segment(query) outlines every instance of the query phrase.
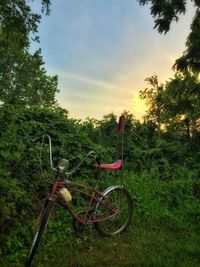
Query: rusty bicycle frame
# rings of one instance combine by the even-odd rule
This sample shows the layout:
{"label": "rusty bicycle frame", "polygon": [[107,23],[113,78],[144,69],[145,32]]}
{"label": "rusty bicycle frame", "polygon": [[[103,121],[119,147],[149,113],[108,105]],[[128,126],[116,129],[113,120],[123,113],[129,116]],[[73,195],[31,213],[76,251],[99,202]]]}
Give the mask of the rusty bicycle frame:
{"label": "rusty bicycle frame", "polygon": [[[77,184],[70,181],[63,181],[62,179],[58,178],[54,183],[51,190],[50,194],[47,199],[55,203],[58,199],[58,204],[65,208],[70,214],[73,218],[75,220],[79,221],[81,224],[86,225],[92,224],[98,222],[110,219],[115,216],[119,214],[119,211],[114,207],[112,203],[109,203],[109,202],[103,194],[98,191],[96,186],[93,187],[91,186]],[[80,195],[85,196],[88,198],[88,204],[85,211],[84,210],[84,215],[82,219],[78,216],[77,215],[70,206],[70,202],[61,201],[59,191],[62,188],[67,188],[73,196],[73,192],[79,193]],[[96,209],[97,204],[100,205],[104,206],[108,212],[102,216],[102,214],[99,218],[96,213]],[[89,191],[90,193],[87,192]]]}

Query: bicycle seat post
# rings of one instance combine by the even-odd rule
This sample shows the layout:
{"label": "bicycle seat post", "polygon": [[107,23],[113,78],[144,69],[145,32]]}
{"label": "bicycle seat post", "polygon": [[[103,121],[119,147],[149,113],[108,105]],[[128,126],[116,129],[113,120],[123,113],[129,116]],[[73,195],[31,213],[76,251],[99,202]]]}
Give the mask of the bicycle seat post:
{"label": "bicycle seat post", "polygon": [[[124,133],[126,120],[124,115],[121,115],[119,119],[117,130],[118,134],[117,132],[117,138],[116,153],[116,157],[121,159],[123,164],[124,156]],[[121,170],[121,186],[122,184],[122,179],[123,169],[123,165],[122,163]],[[121,151],[120,151],[119,142],[119,135],[121,135]],[[120,152],[121,152],[119,156],[119,150]]]}

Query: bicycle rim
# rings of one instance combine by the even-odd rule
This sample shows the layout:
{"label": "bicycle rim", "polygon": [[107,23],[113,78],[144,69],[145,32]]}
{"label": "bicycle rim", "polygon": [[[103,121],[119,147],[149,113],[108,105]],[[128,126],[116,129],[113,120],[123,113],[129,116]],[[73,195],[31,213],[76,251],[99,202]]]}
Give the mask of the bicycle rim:
{"label": "bicycle rim", "polygon": [[[94,225],[97,231],[103,236],[108,236],[115,235],[121,233],[126,230],[131,221],[133,211],[133,207],[132,198],[130,194],[126,189],[122,188],[114,188],[109,192],[104,195],[105,199],[105,201],[109,203],[113,208],[113,209],[117,211],[117,214],[108,219],[95,223]],[[107,208],[100,204],[98,206],[97,212],[97,216],[101,217],[105,217],[111,215],[113,211],[111,211]]]}
{"label": "bicycle rim", "polygon": [[42,235],[47,226],[49,218],[50,218],[51,212],[53,207],[53,203],[52,200],[48,200],[45,208],[40,219],[39,227],[38,228],[33,239],[29,254],[28,259],[26,263],[25,267],[29,267],[31,265],[32,261],[37,249]]}

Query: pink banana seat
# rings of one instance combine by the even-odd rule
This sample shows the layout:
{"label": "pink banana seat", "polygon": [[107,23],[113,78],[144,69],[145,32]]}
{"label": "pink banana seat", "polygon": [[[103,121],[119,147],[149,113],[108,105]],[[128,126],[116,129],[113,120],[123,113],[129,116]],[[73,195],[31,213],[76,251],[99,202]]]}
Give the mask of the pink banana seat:
{"label": "pink banana seat", "polygon": [[114,170],[120,169],[121,168],[123,164],[122,160],[117,160],[117,161],[111,164],[99,164],[101,165],[95,164],[95,167],[97,167],[101,169]]}

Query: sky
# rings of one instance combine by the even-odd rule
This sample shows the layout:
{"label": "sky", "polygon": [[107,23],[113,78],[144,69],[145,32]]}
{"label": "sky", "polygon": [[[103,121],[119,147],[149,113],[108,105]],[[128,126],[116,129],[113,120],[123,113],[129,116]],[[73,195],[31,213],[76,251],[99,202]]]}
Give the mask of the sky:
{"label": "sky", "polygon": [[[185,43],[194,12],[192,4],[188,6],[186,14],[180,17],[179,23],[173,23],[169,32],[165,35],[160,35],[154,28],[154,23],[150,13],[149,6],[140,6],[137,0],[52,0],[51,12],[50,16],[43,16],[39,28],[40,44],[32,43],[31,48],[31,52],[41,47],[46,70],[51,75],[58,75],[58,87],[60,91],[56,97],[59,104],[64,108],[68,110],[71,117],[78,119],[93,118],[100,119],[105,115],[112,112],[118,116],[125,110],[130,111],[137,119],[141,119],[147,109],[144,102],[139,99],[139,91],[144,89],[148,86],[144,80],[148,77],[154,75],[158,75],[159,82],[164,82],[173,77],[172,66],[177,58],[181,56],[185,48]],[[41,7],[41,1],[37,0],[32,3],[33,11],[39,11]]]}

